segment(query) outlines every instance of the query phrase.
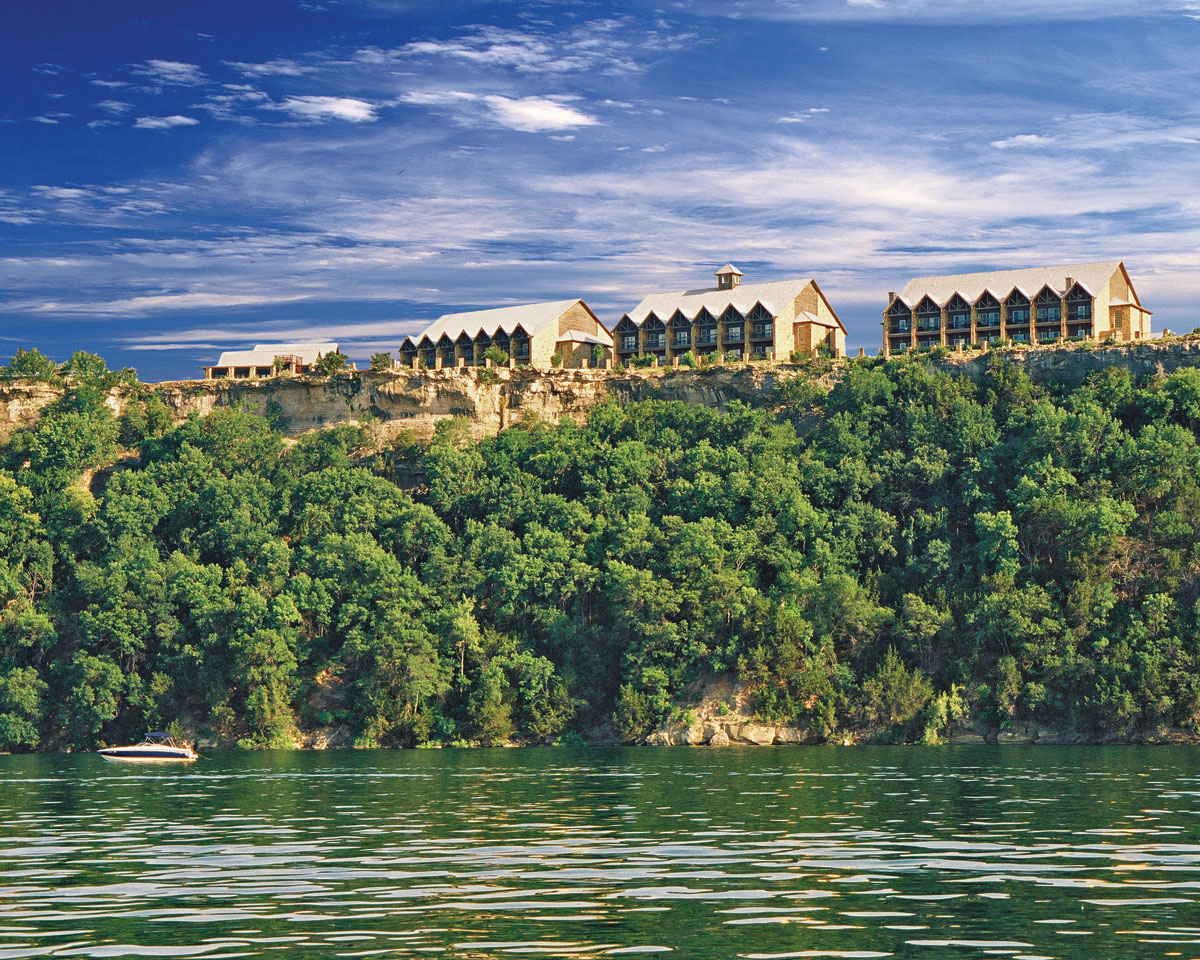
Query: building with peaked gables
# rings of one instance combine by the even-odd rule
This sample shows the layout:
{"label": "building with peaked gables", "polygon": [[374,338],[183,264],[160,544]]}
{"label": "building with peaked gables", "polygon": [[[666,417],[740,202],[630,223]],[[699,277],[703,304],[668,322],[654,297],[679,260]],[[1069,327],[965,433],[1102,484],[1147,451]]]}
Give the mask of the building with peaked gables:
{"label": "building with peaked gables", "polygon": [[703,357],[718,352],[740,358],[786,359],[795,351],[812,353],[824,344],[834,356],[844,356],[846,329],[813,279],[806,278],[743,285],[743,273],[730,263],[717,270],[715,287],[652,294],[644,298],[635,308],[624,314],[614,329],[616,360],[625,361],[635,356],[657,356],[662,363],[694,351]]}
{"label": "building with peaked gables", "polygon": [[914,278],[898,294],[890,291],[883,315],[883,346],[885,355],[909,349],[1005,342],[1045,343],[1073,338],[1130,341],[1149,338],[1151,312],[1143,307],[1122,261],[1110,261],[991,272]]}
{"label": "building with peaked gables", "polygon": [[224,351],[214,365],[203,367],[206,379],[255,379],[275,376],[285,372],[295,374],[308,373],[313,364],[326,354],[339,352],[339,345],[334,342],[300,343],[258,344],[252,350]]}
{"label": "building with peaked gables", "polygon": [[543,368],[550,368],[556,354],[564,367],[600,366],[597,360],[611,359],[612,336],[582,299],[576,299],[443,315],[419,335],[407,337],[400,348],[401,366],[429,368],[484,365],[484,351],[496,345],[518,363]]}

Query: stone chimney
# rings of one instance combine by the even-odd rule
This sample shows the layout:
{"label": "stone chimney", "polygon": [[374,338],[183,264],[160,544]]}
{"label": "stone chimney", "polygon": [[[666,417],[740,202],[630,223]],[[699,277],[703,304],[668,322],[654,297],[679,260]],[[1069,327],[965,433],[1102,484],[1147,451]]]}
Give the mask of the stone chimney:
{"label": "stone chimney", "polygon": [[736,267],[728,263],[714,273],[718,280],[718,290],[730,290],[740,285],[742,274]]}
{"label": "stone chimney", "polygon": [[1065,280],[1064,293],[1070,290],[1074,283],[1074,278],[1070,275],[1066,275]]}

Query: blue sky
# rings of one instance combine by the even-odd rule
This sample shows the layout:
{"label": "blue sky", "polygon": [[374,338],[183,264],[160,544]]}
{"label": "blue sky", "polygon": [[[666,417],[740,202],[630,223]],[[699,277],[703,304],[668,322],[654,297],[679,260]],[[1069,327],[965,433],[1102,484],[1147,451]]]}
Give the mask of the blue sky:
{"label": "blue sky", "polygon": [[814,275],[849,328],[849,346],[877,350],[884,297],[911,275],[1123,258],[1158,328],[1191,330],[1200,316],[1200,36],[1200,0],[1007,0],[679,0],[664,3],[276,0],[212,4],[41,0],[7,16],[0,54],[0,357],[33,345],[59,359],[82,347],[154,379],[192,376],[221,350],[259,341],[330,338],[359,360],[446,311],[581,296],[608,322],[652,291],[702,285],[728,260],[754,281]]}

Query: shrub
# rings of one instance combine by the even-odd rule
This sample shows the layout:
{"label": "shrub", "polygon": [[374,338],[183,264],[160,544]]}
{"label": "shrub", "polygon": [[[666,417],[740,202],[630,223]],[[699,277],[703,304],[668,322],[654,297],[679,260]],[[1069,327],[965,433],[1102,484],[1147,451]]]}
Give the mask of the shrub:
{"label": "shrub", "polygon": [[379,352],[371,355],[370,362],[370,367],[372,371],[391,371],[393,364],[393,359],[390,352]]}
{"label": "shrub", "polygon": [[509,354],[497,345],[493,344],[484,349],[483,358],[486,360],[491,360],[495,365],[499,366],[506,365],[509,360]]}
{"label": "shrub", "polygon": [[333,376],[344,371],[347,363],[345,356],[339,352],[330,352],[319,358],[313,366],[313,371],[321,376]]}
{"label": "shrub", "polygon": [[24,379],[55,384],[61,383],[58,365],[36,349],[26,350],[19,348],[8,366],[0,368],[0,377],[7,379]]}
{"label": "shrub", "polygon": [[562,367],[564,360],[563,355],[561,351],[557,351],[551,355],[550,361],[553,368],[558,368]]}

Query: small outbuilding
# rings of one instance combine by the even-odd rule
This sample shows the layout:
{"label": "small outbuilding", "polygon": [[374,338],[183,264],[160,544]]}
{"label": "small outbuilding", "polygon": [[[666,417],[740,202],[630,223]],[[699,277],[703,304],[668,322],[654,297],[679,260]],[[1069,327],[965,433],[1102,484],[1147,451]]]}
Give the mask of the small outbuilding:
{"label": "small outbuilding", "polygon": [[325,354],[339,352],[339,344],[334,342],[294,343],[259,344],[250,350],[224,351],[214,365],[203,367],[206,380],[217,379],[257,379],[289,374],[300,374],[309,372],[312,366]]}

